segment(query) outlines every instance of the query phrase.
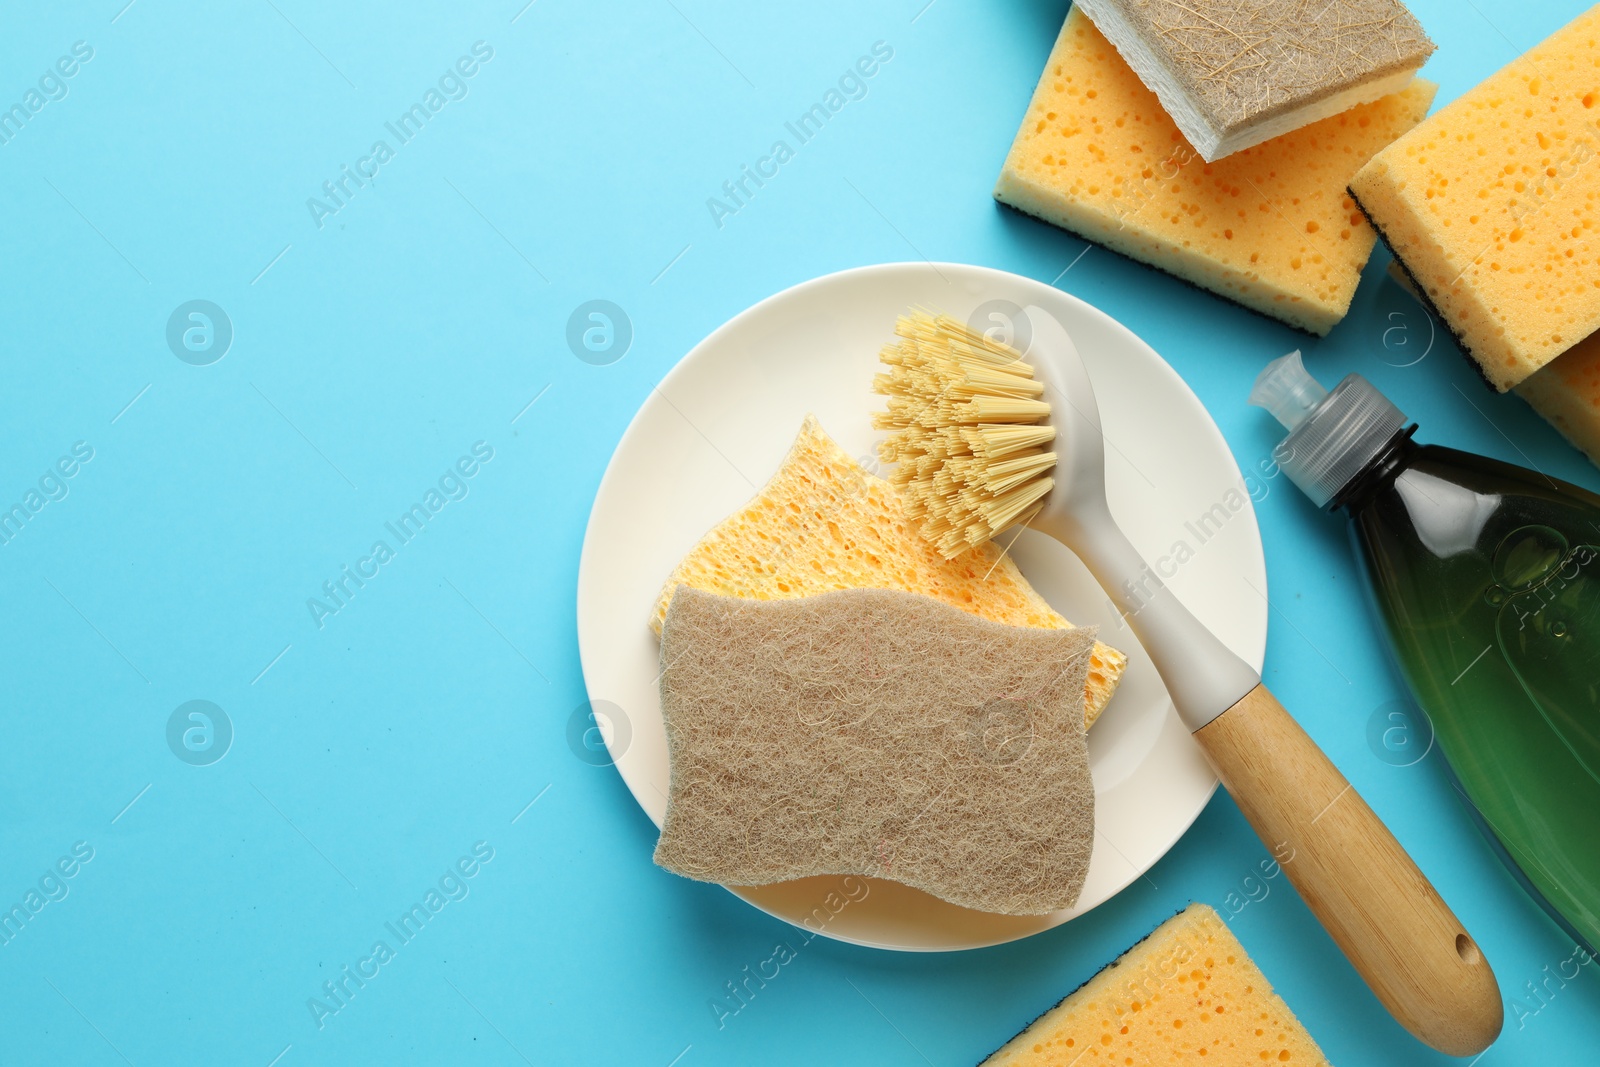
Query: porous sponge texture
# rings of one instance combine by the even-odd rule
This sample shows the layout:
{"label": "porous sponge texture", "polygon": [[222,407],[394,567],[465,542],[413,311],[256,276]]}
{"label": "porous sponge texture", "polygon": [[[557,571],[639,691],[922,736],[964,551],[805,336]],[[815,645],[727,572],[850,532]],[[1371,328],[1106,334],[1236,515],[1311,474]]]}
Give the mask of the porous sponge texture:
{"label": "porous sponge texture", "polygon": [[1210,1067],[1327,1066],[1326,1057],[1211,907],[1195,903],[1171,919],[1040,1018],[984,1062],[983,1067],[1095,1067],[1180,1064]]}
{"label": "porous sponge texture", "polygon": [[[997,545],[985,545],[947,561],[917,532],[894,485],[865,471],[808,415],[781,467],[752,501],[712,529],[678,564],[659,593],[650,625],[658,635],[676,587],[682,585],[730,596],[770,601],[850,588],[897,589],[922,594],[997,623],[1065,630],[1073,625],[1049,607]],[[1126,669],[1126,655],[1097,641],[1090,661],[1084,693],[1085,724],[1090,725],[1100,716]]]}
{"label": "porous sponge texture", "polygon": [[1511,388],[1600,327],[1600,159],[1600,8],[1596,6],[1377,154],[1351,180],[1350,191],[1486,378],[1500,392]]}
{"label": "porous sponge texture", "polygon": [[1086,17],[1075,8],[1069,13],[994,191],[1000,201],[1308,332],[1324,335],[1346,314],[1375,236],[1345,189],[1354,173],[1378,151],[1424,118],[1437,86],[1418,78],[1404,91],[1358,107],[1208,164],[1199,157],[1136,74]]}
{"label": "porous sponge texture", "polygon": [[1520,383],[1515,391],[1599,467],[1600,465],[1600,334],[1593,334]]}
{"label": "porous sponge texture", "polygon": [[661,694],[671,768],[668,807],[655,861],[690,878],[736,885],[760,885],[820,874],[855,874],[896,880],[965,907],[1005,914],[1043,914],[1073,905],[1081,889],[1094,842],[1094,793],[1079,702],[1094,636],[1092,629],[1048,629],[992,623],[924,596],[895,590],[853,589],[773,602],[725,597],[682,586],[673,597],[663,628]]}

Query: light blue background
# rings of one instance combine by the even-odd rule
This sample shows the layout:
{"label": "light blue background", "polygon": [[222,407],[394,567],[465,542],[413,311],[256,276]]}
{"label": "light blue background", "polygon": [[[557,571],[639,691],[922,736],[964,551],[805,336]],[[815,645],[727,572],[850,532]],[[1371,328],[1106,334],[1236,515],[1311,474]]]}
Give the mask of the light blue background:
{"label": "light blue background", "polygon": [[[654,831],[613,771],[579,761],[565,741],[569,714],[585,700],[573,627],[576,565],[591,497],[614,445],[638,404],[686,350],[729,316],[783,287],[841,267],[923,257],[984,263],[1056,283],[1124,321],[1173,363],[1212,411],[1243,467],[1267,455],[1275,433],[1242,399],[1262,362],[1296,346],[1325,381],[1360,370],[1424,425],[1422,437],[1526,464],[1597,489],[1600,475],[1516,398],[1489,395],[1442,335],[1420,362],[1434,327],[1373,260],[1349,318],[1326,341],[1309,338],[1060,232],[997,207],[988,195],[1067,4],[1013,0],[834,0],[782,5],[689,1],[322,5],[300,0],[103,0],[10,12],[0,48],[0,103],[10,104],[80,39],[95,55],[0,151],[0,284],[5,312],[0,497],[9,506],[80,439],[95,455],[0,553],[5,709],[0,758],[0,901],[9,906],[80,839],[95,855],[0,954],[0,1062],[85,1064],[628,1063],[973,1063],[1190,899],[1221,906],[1267,854],[1224,794],[1151,874],[1087,917],[1024,943],[952,956],[895,955],[815,940],[721,1030],[707,1003],[793,931],[722,892],[653,867]],[[1533,1015],[1523,984],[1571,955],[1571,945],[1504,873],[1452,797],[1436,753],[1414,767],[1390,767],[1367,747],[1367,719],[1402,689],[1372,628],[1341,527],[1279,481],[1258,507],[1273,594],[1266,679],[1428,871],[1490,956],[1506,994],[1526,1000],[1482,1063],[1587,1062],[1599,1031],[1600,982],[1589,967]],[[1232,927],[1337,1065],[1438,1062],[1384,1014],[1281,878]],[[1414,0],[1440,51],[1427,70],[1451,99],[1578,13],[1574,0],[1495,5]],[[305,603],[479,440],[495,450],[469,487],[319,630]],[[881,39],[895,54],[854,100],[735,216],[716,226],[704,203]],[[479,840],[495,858],[319,1032],[305,1003]],[[305,204],[480,39],[494,58],[320,230]],[[198,297],[226,308],[236,334],[225,359],[201,368],[176,359],[163,338],[173,308]],[[179,762],[164,740],[168,715],[191,698],[217,702],[237,731],[227,757],[205,768]],[[564,342],[569,312],[596,297],[625,307],[636,337],[619,363],[587,365]]]}

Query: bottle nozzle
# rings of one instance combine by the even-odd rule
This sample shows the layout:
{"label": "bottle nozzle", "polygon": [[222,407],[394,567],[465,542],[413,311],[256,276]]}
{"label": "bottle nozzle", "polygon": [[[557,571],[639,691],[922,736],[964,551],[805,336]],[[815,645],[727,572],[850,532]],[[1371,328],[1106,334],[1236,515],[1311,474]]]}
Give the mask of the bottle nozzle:
{"label": "bottle nozzle", "polygon": [[1407,424],[1406,416],[1359,374],[1348,374],[1330,393],[1304,370],[1298,349],[1271,362],[1257,378],[1248,402],[1267,409],[1289,432],[1273,451],[1273,458],[1281,470],[1320,507],[1328,506]]}
{"label": "bottle nozzle", "polygon": [[1267,409],[1286,429],[1292,431],[1302,424],[1328,395],[1328,391],[1305,370],[1300,351],[1296,350],[1269,363],[1257,378],[1248,400],[1250,404]]}

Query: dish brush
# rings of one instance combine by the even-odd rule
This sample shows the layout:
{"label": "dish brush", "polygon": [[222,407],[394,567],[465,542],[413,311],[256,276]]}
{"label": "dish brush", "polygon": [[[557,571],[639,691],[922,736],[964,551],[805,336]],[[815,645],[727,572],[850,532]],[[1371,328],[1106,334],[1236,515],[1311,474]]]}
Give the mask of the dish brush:
{"label": "dish brush", "polygon": [[1107,504],[1103,436],[1090,377],[1068,332],[1047,310],[1025,307],[1032,340],[1023,354],[951,318],[918,312],[899,320],[899,341],[884,348],[874,390],[888,397],[887,410],[875,415],[875,427],[889,432],[880,449],[924,534],[949,558],[1019,523],[1056,539],[1078,554],[1127,621],[1154,663],[1183,721],[1262,840],[1283,862],[1288,878],[1384,1006],[1420,1040],[1450,1055],[1471,1056],[1489,1046],[1501,1029],[1503,1010],[1496,979],[1477,945],[1404,849],[1323,752],[1262,684],[1259,675],[1190,613],[1121,532]]}

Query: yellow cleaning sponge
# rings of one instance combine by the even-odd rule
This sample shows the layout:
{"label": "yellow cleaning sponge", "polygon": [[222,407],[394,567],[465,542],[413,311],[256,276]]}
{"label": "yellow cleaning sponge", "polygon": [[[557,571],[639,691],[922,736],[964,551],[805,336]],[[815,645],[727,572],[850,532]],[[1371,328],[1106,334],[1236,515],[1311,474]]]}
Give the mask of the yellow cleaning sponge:
{"label": "yellow cleaning sponge", "polygon": [[1592,335],[1533,374],[1516,387],[1515,391],[1599,467],[1600,465],[1600,333]]}
{"label": "yellow cleaning sponge", "polygon": [[1183,138],[1154,95],[1087,18],[1074,8],[1068,16],[994,191],[998,200],[1311,333],[1325,334],[1345,315],[1375,237],[1346,191],[1349,180],[1370,157],[1424,117],[1437,87],[1419,78],[1404,90],[1207,164]]}
{"label": "yellow cleaning sponge", "polygon": [[[1065,630],[1072,625],[1047,605],[998,546],[986,545],[948,561],[917,533],[894,486],[861,468],[808,416],[783,464],[755,499],[711,530],[672,571],[658,596],[651,624],[658,636],[675,588],[680,584],[723,595],[772,600],[852,588],[897,589],[929,596],[993,622]],[[1085,692],[1085,724],[1094,723],[1120,681],[1128,660],[1123,653],[1096,641],[1090,661]]]}
{"label": "yellow cleaning sponge", "polygon": [[1513,387],[1600,326],[1600,161],[1600,6],[1584,14],[1378,154],[1351,180],[1350,191],[1488,380],[1501,392]]}
{"label": "yellow cleaning sponge", "polygon": [[[1576,345],[1521,382],[1513,390],[1596,464],[1600,467],[1600,331]],[[1391,261],[1388,272],[1392,278],[1421,302],[1425,302],[1413,281],[1396,261]]]}
{"label": "yellow cleaning sponge", "polygon": [[1206,1067],[1327,1066],[1324,1055],[1212,908],[1197,903],[1171,919],[1040,1018],[984,1062],[983,1067],[1081,1067],[1199,1065]]}

